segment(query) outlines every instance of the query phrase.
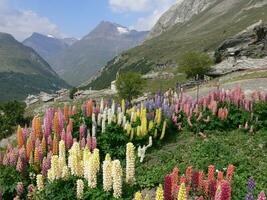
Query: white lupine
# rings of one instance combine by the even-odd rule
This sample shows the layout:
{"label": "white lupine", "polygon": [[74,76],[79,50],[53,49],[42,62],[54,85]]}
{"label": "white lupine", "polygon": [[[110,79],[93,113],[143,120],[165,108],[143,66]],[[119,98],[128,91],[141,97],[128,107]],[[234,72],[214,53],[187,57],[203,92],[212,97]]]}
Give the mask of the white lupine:
{"label": "white lupine", "polygon": [[62,139],[59,143],[59,158],[60,166],[62,166],[62,167],[66,165],[66,158],[65,147],[65,143]]}
{"label": "white lupine", "polygon": [[78,142],[74,142],[70,150],[69,149],[68,165],[71,171],[71,174],[74,175],[78,176],[82,175],[82,158],[81,160],[82,156],[80,149],[80,146]]}
{"label": "white lupine", "polygon": [[77,185],[77,190],[76,188],[77,192],[76,194],[77,198],[78,199],[82,199],[83,198],[84,190],[84,184],[83,180],[79,179],[78,179],[76,183]]}
{"label": "white lupine", "polygon": [[95,113],[92,113],[92,121],[94,125],[96,122],[96,118]]}
{"label": "white lupine", "polygon": [[94,155],[90,156],[88,164],[88,186],[91,188],[96,188],[97,184],[97,178],[98,166],[97,159],[98,159],[96,154],[92,154]]}
{"label": "white lupine", "polygon": [[132,143],[128,143],[126,146],[126,183],[133,184],[135,180],[135,154],[134,150],[135,148],[133,144]]}
{"label": "white lupine", "polygon": [[113,196],[116,198],[120,198],[122,194],[122,170],[121,165],[119,160],[114,160],[112,163],[112,170],[113,186]]}
{"label": "white lupine", "polygon": [[92,127],[92,137],[96,137],[96,126],[93,122]]}
{"label": "white lupine", "polygon": [[102,127],[100,128],[102,128],[101,132],[104,133],[106,128],[106,124],[104,123],[106,123],[103,119],[102,122]]}
{"label": "white lupine", "polygon": [[123,122],[123,128],[125,125],[127,120],[126,116],[123,116],[123,120],[122,124]]}
{"label": "white lupine", "polygon": [[40,191],[44,189],[44,185],[43,178],[42,174],[38,174],[36,177],[36,181],[37,189]]}
{"label": "white lupine", "polygon": [[104,109],[104,102],[103,98],[101,98],[100,107],[100,113],[102,113]]}
{"label": "white lupine", "polygon": [[111,191],[113,182],[112,181],[112,162],[109,155],[107,154],[104,162],[103,163],[103,187],[104,191],[108,192]]}
{"label": "white lupine", "polygon": [[68,166],[64,166],[62,169],[61,179],[62,178],[63,179],[67,179],[69,176],[69,170]]}
{"label": "white lupine", "polygon": [[51,167],[48,171],[48,178],[50,181],[54,181],[55,179],[59,179],[61,176],[60,169],[59,171],[58,157],[59,156],[55,155],[53,157],[52,155],[51,162]]}
{"label": "white lupine", "polygon": [[115,114],[115,101],[113,99],[111,109],[112,116],[113,115]]}
{"label": "white lupine", "polygon": [[89,147],[86,147],[83,152],[83,166],[84,178],[88,179],[89,175],[89,165],[90,159],[89,161],[91,154],[88,148]]}
{"label": "white lupine", "polygon": [[100,126],[101,124],[101,116],[100,112],[97,116],[97,125]]}

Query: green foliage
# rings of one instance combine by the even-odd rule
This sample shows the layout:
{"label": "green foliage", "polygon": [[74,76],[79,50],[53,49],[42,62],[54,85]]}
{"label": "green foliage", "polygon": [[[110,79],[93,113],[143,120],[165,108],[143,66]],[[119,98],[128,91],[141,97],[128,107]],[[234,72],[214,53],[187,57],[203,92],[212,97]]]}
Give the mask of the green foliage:
{"label": "green foliage", "polygon": [[145,83],[140,74],[133,72],[130,72],[126,73],[120,74],[119,78],[116,81],[116,87],[118,91],[118,94],[120,98],[126,99],[130,101],[137,96],[142,94],[142,92]]}
{"label": "green foliage", "polygon": [[114,123],[107,125],[105,132],[98,135],[97,140],[97,145],[100,151],[100,154],[102,158],[108,153],[110,154],[113,159],[125,159],[126,151],[125,145],[126,145],[129,140],[129,135],[128,137],[123,129],[123,128]]}
{"label": "green foliage", "polygon": [[210,70],[211,66],[213,63],[212,59],[206,54],[198,52],[188,52],[184,54],[179,61],[179,65],[180,71],[186,74],[188,78],[192,78],[197,76],[197,74],[200,78],[202,77]]}
{"label": "green foliage", "polygon": [[181,134],[176,134],[176,138],[172,142],[165,145],[159,150],[155,150],[146,156],[145,163],[137,166],[136,175],[137,184],[142,188],[151,188],[156,186],[160,183],[164,183],[164,176],[172,171],[172,170],[176,165],[180,170],[181,174],[185,173],[186,167],[191,165],[196,169],[203,170],[207,173],[208,166],[213,163],[218,170],[222,170],[230,164],[232,164],[237,168],[233,180],[233,188],[232,199],[237,200],[244,199],[246,194],[246,189],[247,179],[252,175],[257,182],[256,193],[258,193],[262,190],[267,190],[266,180],[267,172],[267,159],[265,155],[267,152],[267,137],[266,132],[258,132],[254,135],[250,135],[240,131],[227,132],[214,130],[207,133],[207,139],[204,140],[192,133],[184,132]]}
{"label": "green foliage", "polygon": [[265,102],[258,102],[256,103],[255,103],[253,107],[254,113],[257,118],[258,124],[257,124],[259,129],[263,129],[266,130],[267,126],[267,103]]}
{"label": "green foliage", "polygon": [[73,99],[74,98],[74,94],[79,90],[75,87],[73,87],[70,91],[69,95],[70,99]]}
{"label": "green foliage", "polygon": [[14,132],[14,128],[19,124],[22,126],[26,125],[24,124],[29,124],[31,119],[29,118],[25,118],[24,115],[25,110],[26,106],[24,103],[21,103],[17,101],[11,101],[6,103],[0,104],[0,139],[4,138],[10,135]]}
{"label": "green foliage", "polygon": [[22,176],[14,167],[4,166],[0,166],[0,191],[1,191],[3,195],[3,199],[8,200],[12,200],[14,196],[16,193],[16,186],[18,182],[23,182],[24,184],[22,185],[27,186],[27,182]]}

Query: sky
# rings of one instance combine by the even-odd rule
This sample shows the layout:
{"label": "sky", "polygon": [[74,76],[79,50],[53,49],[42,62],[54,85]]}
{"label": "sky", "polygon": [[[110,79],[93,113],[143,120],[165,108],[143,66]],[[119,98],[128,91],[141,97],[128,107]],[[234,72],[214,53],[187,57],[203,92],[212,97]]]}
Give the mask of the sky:
{"label": "sky", "polygon": [[150,30],[159,18],[170,6],[174,4],[177,0],[0,0],[0,32],[4,32],[12,34],[17,40],[21,41],[30,36],[34,32],[38,32],[44,34],[50,34],[60,38],[67,37],[72,37],[81,38],[87,34],[102,21],[111,21],[130,28],[138,30]]}

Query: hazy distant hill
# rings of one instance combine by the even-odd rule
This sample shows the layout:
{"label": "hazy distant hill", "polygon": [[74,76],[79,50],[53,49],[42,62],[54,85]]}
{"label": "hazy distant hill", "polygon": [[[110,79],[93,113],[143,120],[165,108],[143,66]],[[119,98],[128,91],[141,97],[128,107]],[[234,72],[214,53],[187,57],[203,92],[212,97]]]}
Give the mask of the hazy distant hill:
{"label": "hazy distant hill", "polygon": [[0,33],[0,94],[0,101],[12,100],[13,99],[24,99],[28,94],[37,93],[41,91],[45,91],[48,92],[57,90],[63,87],[69,87],[56,73],[43,58],[38,55],[33,49],[25,46],[21,43],[17,41],[9,34],[4,33]]}
{"label": "hazy distant hill", "polygon": [[70,47],[63,51],[57,56],[55,56],[52,62],[54,68],[59,75],[63,78],[69,83],[73,85],[78,85],[82,83],[87,80],[101,68],[106,62],[123,51],[138,45],[142,43],[147,35],[148,32],[141,32],[135,31],[114,23],[103,21],[93,30],[87,35],[80,40],[75,43]]}

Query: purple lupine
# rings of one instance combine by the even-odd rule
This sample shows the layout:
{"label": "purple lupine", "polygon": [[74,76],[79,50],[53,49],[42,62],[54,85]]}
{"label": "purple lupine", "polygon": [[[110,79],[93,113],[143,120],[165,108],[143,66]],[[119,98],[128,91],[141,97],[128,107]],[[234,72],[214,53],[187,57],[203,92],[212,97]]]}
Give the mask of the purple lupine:
{"label": "purple lupine", "polygon": [[18,182],[16,186],[16,191],[18,196],[21,196],[22,195],[24,191],[24,187],[22,182]]}
{"label": "purple lupine", "polygon": [[19,157],[16,165],[16,170],[21,173],[24,171],[25,167],[24,163],[21,158],[22,157]]}
{"label": "purple lupine", "polygon": [[249,193],[247,194],[246,195],[245,200],[254,200],[253,194]]}
{"label": "purple lupine", "polygon": [[256,184],[253,178],[251,177],[250,177],[247,184],[248,190],[250,192],[251,192],[255,189],[256,185]]}

